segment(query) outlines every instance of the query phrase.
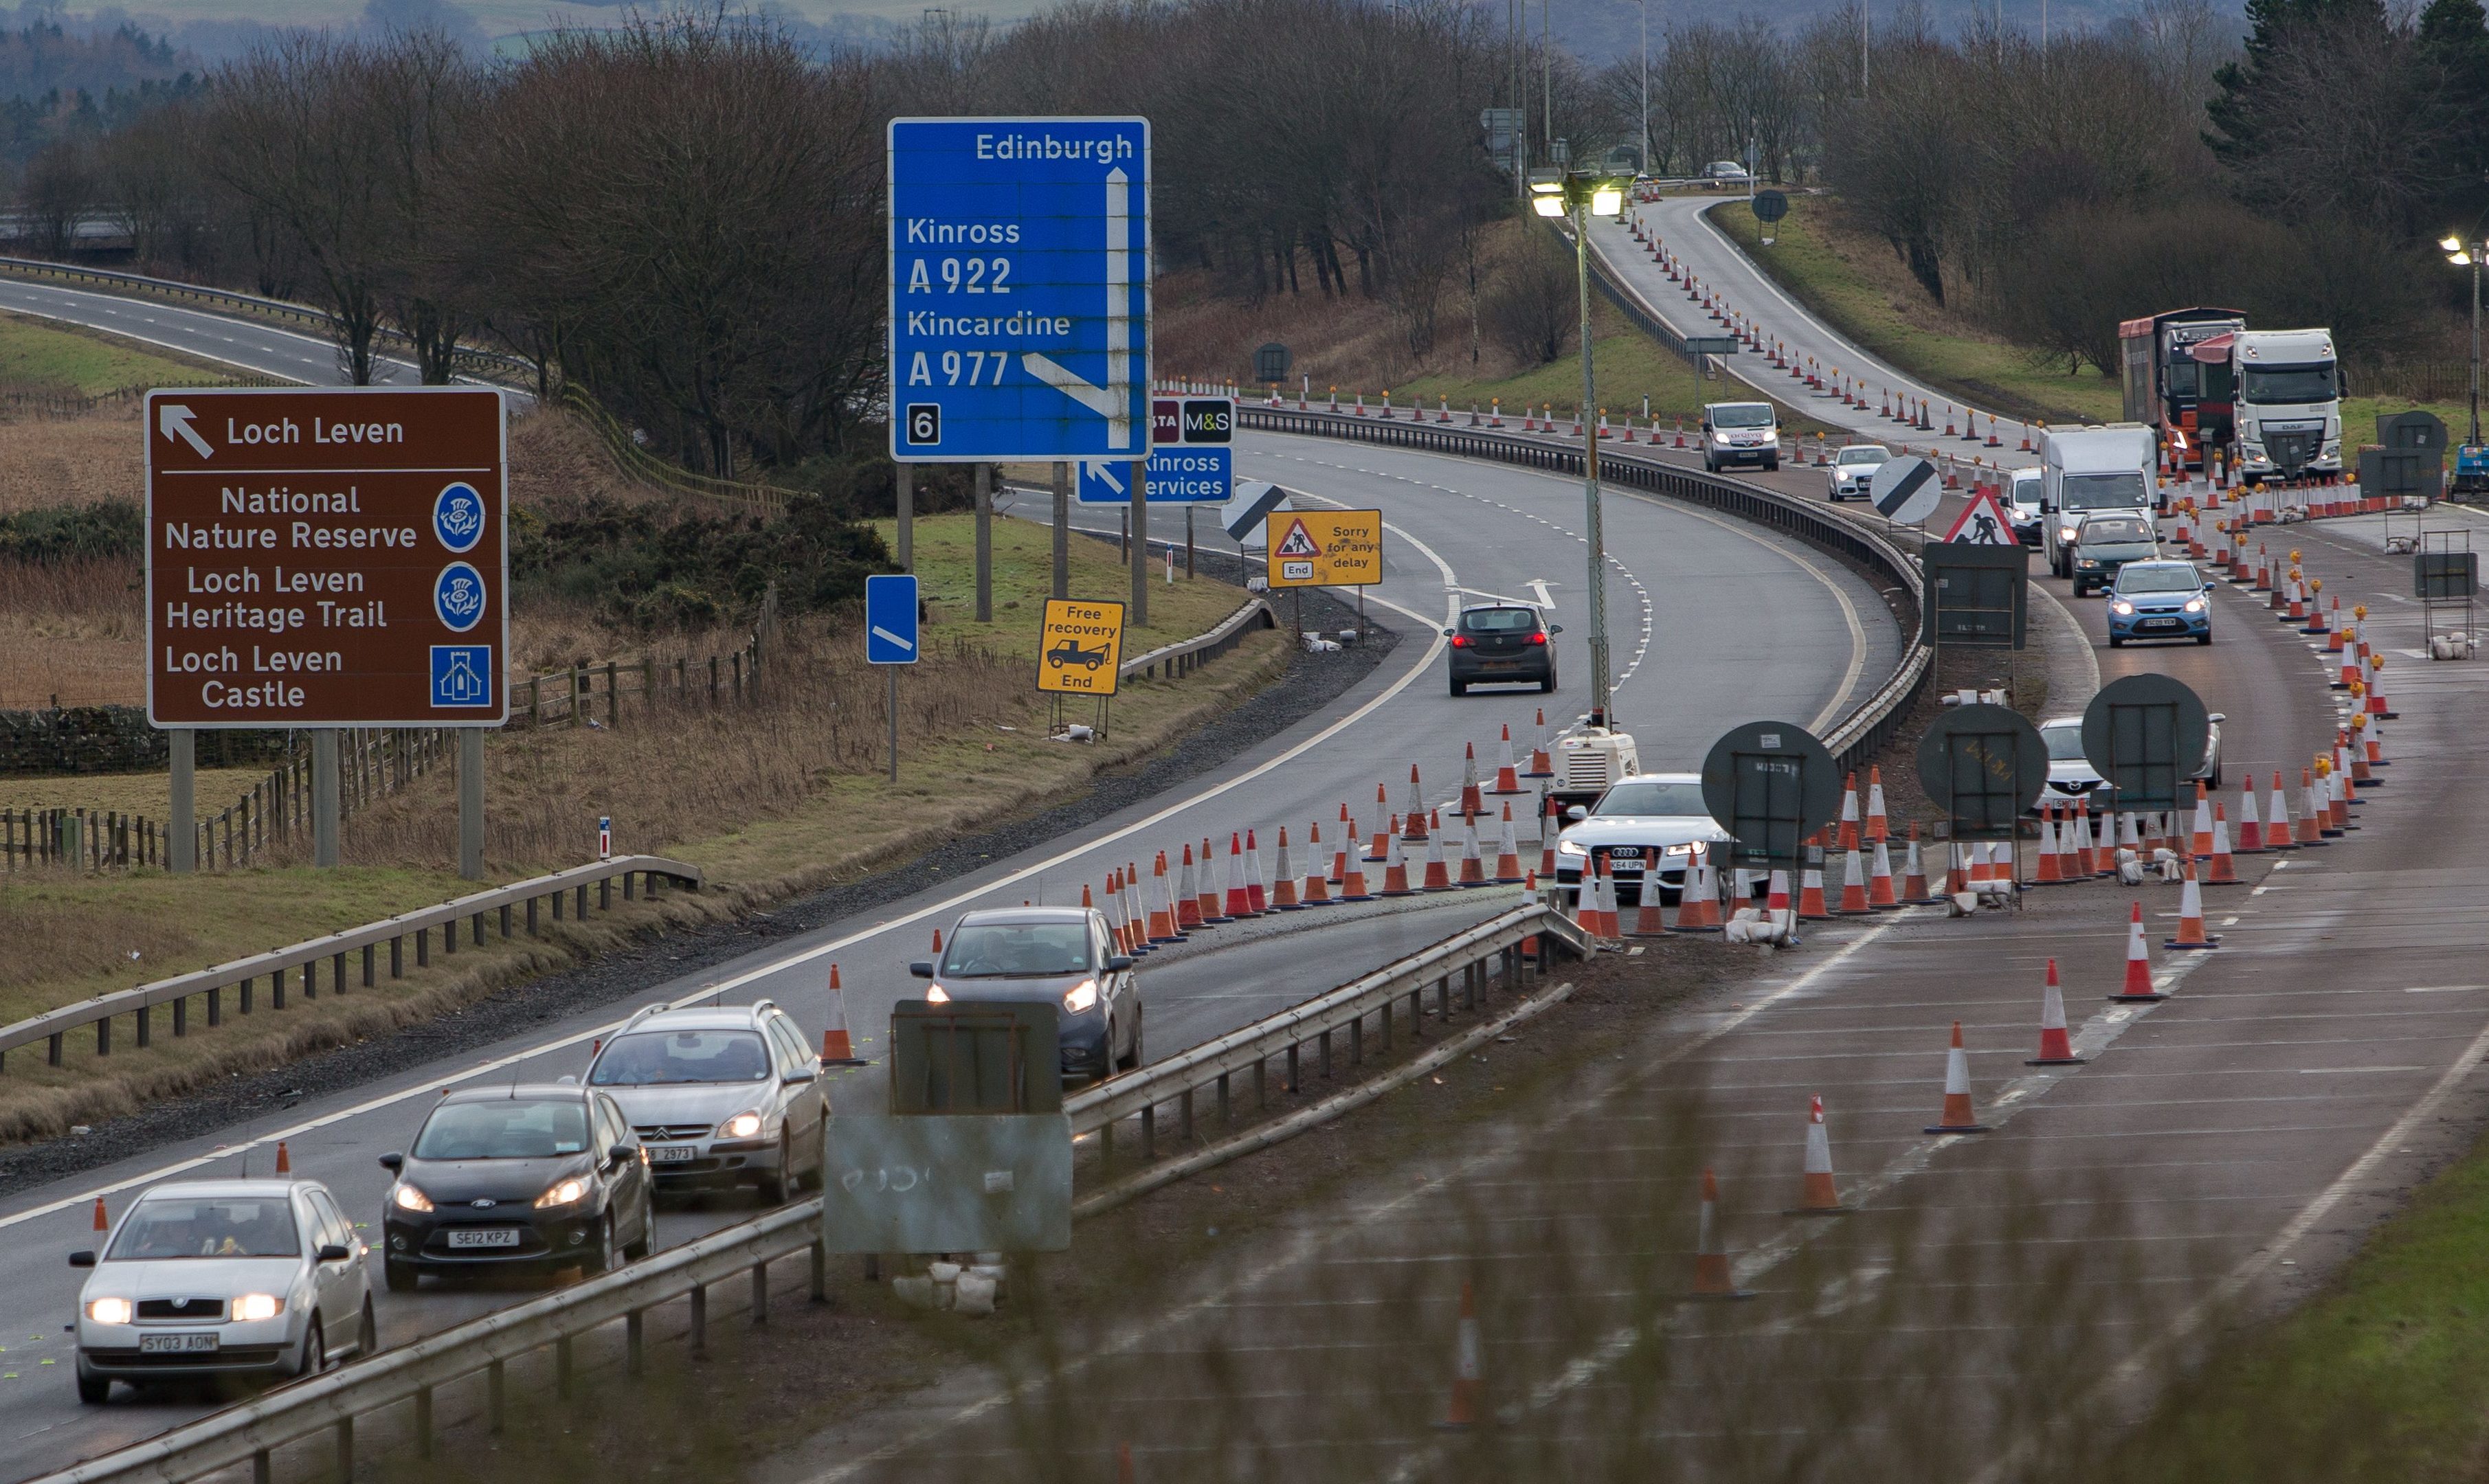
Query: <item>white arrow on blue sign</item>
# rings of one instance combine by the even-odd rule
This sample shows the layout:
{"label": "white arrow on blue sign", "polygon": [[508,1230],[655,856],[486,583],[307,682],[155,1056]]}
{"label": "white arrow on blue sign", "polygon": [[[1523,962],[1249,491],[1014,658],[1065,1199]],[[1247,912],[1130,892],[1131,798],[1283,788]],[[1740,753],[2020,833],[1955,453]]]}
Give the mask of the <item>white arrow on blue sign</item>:
{"label": "white arrow on blue sign", "polygon": [[[1153,505],[1167,503],[1225,503],[1233,493],[1233,460],[1231,447],[1161,445],[1152,451],[1147,468],[1147,500]],[[1130,463],[1124,460],[1084,460],[1078,465],[1077,499],[1083,504],[1130,504]]]}
{"label": "white arrow on blue sign", "polygon": [[1151,274],[1148,217],[1150,129],[1140,118],[897,118],[888,125],[890,364],[893,459],[914,462],[1139,458],[1147,448]]}
{"label": "white arrow on blue sign", "polygon": [[868,575],[866,583],[867,660],[872,665],[911,665],[918,662],[920,644],[918,578],[911,574]]}

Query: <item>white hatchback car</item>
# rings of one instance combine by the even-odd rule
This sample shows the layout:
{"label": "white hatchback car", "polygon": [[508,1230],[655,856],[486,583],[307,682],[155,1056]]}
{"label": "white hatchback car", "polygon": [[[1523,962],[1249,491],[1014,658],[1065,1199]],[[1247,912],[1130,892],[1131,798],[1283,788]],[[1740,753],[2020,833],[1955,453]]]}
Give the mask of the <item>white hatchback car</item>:
{"label": "white hatchback car", "polygon": [[1854,498],[1867,499],[1874,472],[1893,458],[1890,449],[1878,444],[1850,444],[1835,450],[1831,464],[1826,470],[1828,485],[1827,498],[1835,502]]}
{"label": "white hatchback car", "polygon": [[75,1333],[75,1377],[81,1402],[102,1403],[116,1379],[135,1384],[200,1378],[280,1378],[317,1373],[334,1356],[371,1354],[379,1349],[364,1245],[326,1186],[312,1180],[186,1181],[146,1191],[115,1224],[102,1250],[73,1252],[71,1266],[94,1269],[79,1294]]}

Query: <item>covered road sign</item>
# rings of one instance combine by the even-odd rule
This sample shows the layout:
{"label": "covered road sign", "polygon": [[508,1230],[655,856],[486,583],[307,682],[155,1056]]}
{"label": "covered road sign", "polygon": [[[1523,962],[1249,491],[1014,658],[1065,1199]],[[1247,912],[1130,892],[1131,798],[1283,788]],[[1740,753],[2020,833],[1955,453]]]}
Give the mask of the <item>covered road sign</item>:
{"label": "covered road sign", "polygon": [[1267,516],[1269,537],[1267,579],[1272,587],[1375,585],[1382,581],[1382,514],[1379,510],[1294,511]]}
{"label": "covered road sign", "polygon": [[487,727],[506,716],[506,460],[501,394],[492,388],[226,388],[151,391],[145,411],[147,460],[146,647],[149,721],[161,728]]}
{"label": "covered road sign", "polygon": [[1055,599],[1046,601],[1043,616],[1037,688],[1042,693],[1107,697],[1118,691],[1121,641],[1125,618],[1124,603]]}
{"label": "covered road sign", "polygon": [[890,369],[893,458],[918,462],[1144,457],[1149,446],[1149,124],[1140,118],[895,118],[888,128]]}
{"label": "covered road sign", "polygon": [[2045,741],[2027,718],[2004,705],[1979,703],[1946,710],[1934,721],[1915,755],[1918,774],[1929,800],[1949,812],[1953,840],[2011,841],[2024,813],[2036,803],[2047,780],[2048,757]]}
{"label": "covered road sign", "polygon": [[1731,863],[1750,868],[1792,867],[1798,860],[1804,840],[1832,821],[1840,806],[1842,780],[1830,753],[1810,731],[1791,723],[1762,722],[1743,725],[1723,735],[1708,752],[1701,772],[1704,806],[1716,823],[1732,835]]}
{"label": "covered road sign", "polygon": [[2118,810],[2166,810],[2193,804],[2194,781],[2205,760],[2213,718],[2198,696],[2182,682],[2161,673],[2138,673],[2121,677],[2101,688],[2085,709],[2080,735],[2085,758],[2102,777]]}

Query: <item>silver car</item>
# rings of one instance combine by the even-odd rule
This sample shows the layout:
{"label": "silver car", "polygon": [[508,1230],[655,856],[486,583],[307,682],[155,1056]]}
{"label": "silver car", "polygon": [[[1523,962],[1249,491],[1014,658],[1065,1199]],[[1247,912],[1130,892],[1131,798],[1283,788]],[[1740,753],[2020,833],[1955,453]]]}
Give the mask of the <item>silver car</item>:
{"label": "silver car", "polygon": [[1576,820],[1557,836],[1558,885],[1578,888],[1586,868],[1594,871],[1600,860],[1607,863],[1620,907],[1640,905],[1647,890],[1657,890],[1662,904],[1674,904],[1697,847],[1727,842],[1732,838],[1712,819],[1703,801],[1699,773],[1659,773],[1624,778],[1607,789],[1594,806],[1571,812]]}
{"label": "silver car", "polygon": [[1868,499],[1874,472],[1893,458],[1890,449],[1878,444],[1851,444],[1837,449],[1827,470],[1827,498],[1835,503],[1849,499]]}
{"label": "silver car", "polygon": [[316,1373],[341,1355],[368,1355],[379,1349],[364,1245],[326,1186],[316,1181],[275,1179],[186,1182],[159,1185],[144,1193],[114,1225],[102,1249],[71,1253],[71,1266],[94,1270],[79,1293],[75,1326],[75,1380],[81,1403],[104,1403],[115,1379],[134,1384],[199,1378],[279,1378]]}
{"label": "silver car", "polygon": [[642,1011],[596,1052],[586,1081],[614,1098],[645,1151],[658,1192],[754,1185],[768,1204],[784,1203],[796,1188],[817,1188],[826,1166],[826,1127],[829,1106],[817,1055],[789,1016],[771,1000],[743,1006],[650,1007]]}
{"label": "silver car", "polygon": [[[2114,808],[2113,791],[2105,787],[2105,780],[2085,756],[2081,737],[2082,716],[2065,716],[2043,721],[2039,729],[2048,755],[2048,780],[2041,798],[2063,805],[2089,794],[2096,808]],[[2194,776],[2210,789],[2218,789],[2222,782],[2222,712],[2210,713],[2204,760]]]}

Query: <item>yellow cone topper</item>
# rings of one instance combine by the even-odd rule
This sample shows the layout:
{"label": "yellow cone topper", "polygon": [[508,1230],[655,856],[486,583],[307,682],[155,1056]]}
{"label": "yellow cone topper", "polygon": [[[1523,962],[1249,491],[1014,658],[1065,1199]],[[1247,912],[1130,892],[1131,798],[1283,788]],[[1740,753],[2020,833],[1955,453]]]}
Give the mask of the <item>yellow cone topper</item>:
{"label": "yellow cone topper", "polygon": [[1046,601],[1044,613],[1037,688],[1041,692],[1106,697],[1117,693],[1125,609],[1122,602],[1056,599]]}
{"label": "yellow cone topper", "polygon": [[1337,511],[1273,511],[1269,517],[1268,583],[1273,588],[1325,585],[1364,585],[1377,584],[1383,579],[1381,551],[1382,518],[1380,510],[1345,510]]}

